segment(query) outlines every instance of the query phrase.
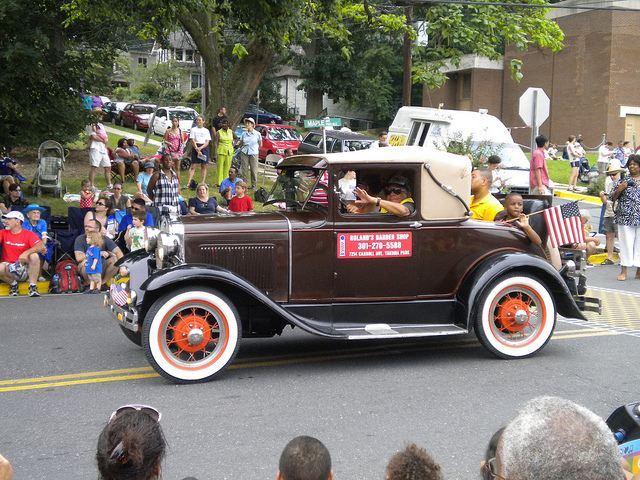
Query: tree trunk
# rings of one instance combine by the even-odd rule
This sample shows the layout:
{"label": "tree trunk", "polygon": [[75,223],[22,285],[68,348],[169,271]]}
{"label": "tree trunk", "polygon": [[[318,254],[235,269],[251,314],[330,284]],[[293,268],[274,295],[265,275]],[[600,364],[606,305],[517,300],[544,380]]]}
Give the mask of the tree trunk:
{"label": "tree trunk", "polygon": [[[306,99],[306,113],[305,117],[308,119],[317,119],[320,113],[323,109],[323,92],[320,90],[311,88],[307,88],[306,91],[307,96]],[[313,39],[305,48],[305,53],[309,58],[313,58],[316,56],[317,44],[317,40]]]}
{"label": "tree trunk", "polygon": [[232,126],[240,123],[250,101],[274,56],[276,52],[267,48],[258,40],[252,39],[246,47],[248,54],[238,60],[229,73],[228,78],[224,78],[224,68],[218,42],[219,37],[217,31],[219,27],[214,16],[204,13],[193,13],[185,10],[177,16],[179,21],[187,32],[191,35],[204,63],[210,98],[205,115],[209,119],[213,118],[221,106],[225,107]]}

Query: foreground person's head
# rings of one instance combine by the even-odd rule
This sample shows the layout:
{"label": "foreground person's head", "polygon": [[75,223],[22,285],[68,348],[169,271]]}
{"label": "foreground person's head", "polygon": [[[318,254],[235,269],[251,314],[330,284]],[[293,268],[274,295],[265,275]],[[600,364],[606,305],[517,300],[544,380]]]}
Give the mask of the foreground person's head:
{"label": "foreground person's head", "polygon": [[166,441],[159,423],[161,415],[155,408],[139,405],[122,406],[113,413],[108,423],[99,436],[96,457],[98,469],[102,480],[153,480],[159,478],[161,469],[161,463],[164,457],[166,449]]}

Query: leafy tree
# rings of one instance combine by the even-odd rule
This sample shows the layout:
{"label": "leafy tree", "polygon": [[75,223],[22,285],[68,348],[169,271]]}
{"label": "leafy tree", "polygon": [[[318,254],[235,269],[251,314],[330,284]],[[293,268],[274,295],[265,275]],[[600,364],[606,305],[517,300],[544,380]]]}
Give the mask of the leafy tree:
{"label": "leafy tree", "polygon": [[198,89],[194,89],[189,93],[185,99],[185,102],[190,103],[192,103],[201,104],[202,100],[202,90],[203,89],[199,88]]}
{"label": "leafy tree", "polygon": [[471,156],[473,167],[485,167],[489,156],[499,154],[503,148],[504,144],[495,144],[488,140],[477,142],[473,141],[473,135],[466,136],[465,138],[461,132],[457,131],[451,134],[448,140],[444,140],[434,141],[433,144],[436,149],[444,150],[450,153],[466,156]]}
{"label": "leafy tree", "polygon": [[333,39],[322,39],[317,42],[318,48],[314,57],[300,56],[295,60],[300,69],[303,80],[301,87],[313,89],[326,93],[334,100],[345,100],[350,104],[368,110],[375,119],[382,124],[387,125],[391,122],[401,103],[402,93],[403,60],[402,55],[402,39],[397,36],[381,35],[376,32],[365,32],[353,34],[351,41],[360,47],[357,52],[347,58],[342,53]]}
{"label": "leafy tree", "polygon": [[[546,18],[547,9],[536,7],[531,8],[517,6],[509,7],[492,5],[488,1],[486,5],[431,4],[427,7],[416,7],[414,19],[424,19],[428,38],[428,46],[416,48],[413,72],[414,82],[426,83],[431,89],[441,86],[447,78],[441,71],[448,61],[457,67],[463,55],[472,53],[495,60],[504,54],[506,45],[513,45],[522,52],[532,45],[552,48],[555,52],[562,47],[563,33],[555,22]],[[519,81],[522,77],[520,60],[512,60],[509,66],[513,79]],[[524,0],[524,4],[544,5],[546,0]]]}
{"label": "leafy tree", "polygon": [[3,120],[3,127],[0,131],[0,145],[10,149],[17,146],[36,146],[46,139],[53,139],[63,143],[77,138],[87,122],[89,113],[84,109],[79,94],[81,89],[99,92],[108,85],[108,78],[117,45],[111,36],[118,36],[118,28],[98,23],[79,22],[71,28],[64,28],[65,15],[61,11],[62,0],[3,0],[0,4],[0,17],[2,21],[0,32],[0,85],[0,116]]}
{"label": "leafy tree", "polygon": [[403,19],[370,9],[367,2],[355,4],[348,0],[148,0],[141,4],[135,0],[107,0],[96,4],[87,0],[70,0],[66,7],[70,22],[86,19],[109,19],[114,23],[131,24],[131,12],[136,11],[135,17],[143,24],[136,30],[140,36],[161,36],[180,27],[189,34],[204,62],[210,102],[205,113],[211,117],[222,104],[226,107],[228,115],[234,124],[239,121],[275,55],[289,45],[306,44],[310,36],[332,37],[342,41],[341,51],[346,55],[355,48],[348,43],[349,31],[345,21],[353,25],[366,24],[376,28],[405,28]]}

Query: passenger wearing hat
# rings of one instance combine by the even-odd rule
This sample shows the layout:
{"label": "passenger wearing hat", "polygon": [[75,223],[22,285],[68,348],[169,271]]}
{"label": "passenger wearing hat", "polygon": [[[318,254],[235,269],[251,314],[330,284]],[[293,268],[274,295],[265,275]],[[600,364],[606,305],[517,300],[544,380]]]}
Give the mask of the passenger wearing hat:
{"label": "passenger wearing hat", "polygon": [[45,213],[45,209],[36,204],[32,204],[22,210],[23,215],[26,217],[23,223],[22,228],[33,232],[42,240],[46,247],[46,251],[40,254],[40,262],[39,281],[45,281],[41,276],[42,268],[45,261],[50,261],[53,251],[53,247],[52,243],[48,242],[47,222],[41,218],[41,215]]}
{"label": "passenger wearing hat", "polygon": [[148,162],[144,164],[143,171],[138,176],[136,180],[137,190],[135,196],[145,201],[145,203],[150,204],[152,203],[151,199],[146,195],[147,187],[151,178],[154,173],[155,169],[155,164],[152,162]]}
{"label": "passenger wearing hat", "polygon": [[88,138],[88,142],[90,169],[88,177],[92,187],[95,187],[94,182],[97,169],[101,167],[104,169],[104,175],[108,190],[113,187],[110,183],[111,169],[111,162],[109,158],[107,148],[108,138],[106,135],[106,131],[100,121],[105,112],[100,108],[94,108],[92,111],[97,118],[97,122],[86,126],[86,134]]}
{"label": "passenger wearing hat", "polygon": [[240,147],[241,167],[242,174],[249,182],[249,174],[250,172],[251,190],[257,186],[258,164],[258,158],[259,150],[262,146],[262,135],[254,129],[255,125],[255,119],[248,117],[243,119],[248,131],[242,133],[239,143]]}
{"label": "passenger wearing hat", "polygon": [[0,231],[0,244],[2,248],[2,254],[0,266],[0,280],[10,284],[10,294],[16,297],[19,293],[19,281],[29,280],[29,297],[39,297],[37,285],[40,263],[39,254],[45,252],[45,245],[36,234],[31,231],[21,228],[25,218],[22,213],[17,211],[12,211],[2,216],[7,227]]}
{"label": "passenger wearing hat", "polygon": [[349,205],[346,210],[350,213],[359,213],[359,206],[364,205],[374,205],[379,208],[381,213],[389,213],[401,217],[408,216],[415,212],[415,204],[411,196],[409,181],[405,176],[396,175],[387,182],[384,187],[385,199],[371,196],[365,189],[356,186],[355,193],[358,198],[355,202],[355,205]]}

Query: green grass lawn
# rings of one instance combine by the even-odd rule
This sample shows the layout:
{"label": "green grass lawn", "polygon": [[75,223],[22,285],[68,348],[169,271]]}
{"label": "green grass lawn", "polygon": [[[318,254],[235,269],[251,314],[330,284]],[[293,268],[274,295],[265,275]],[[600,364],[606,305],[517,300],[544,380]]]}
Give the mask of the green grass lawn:
{"label": "green grass lawn", "polygon": [[[62,184],[68,193],[79,193],[82,180],[88,177],[88,153],[83,151],[87,142],[83,140],[65,146],[72,152],[68,157],[66,170],[62,172]],[[46,193],[40,198],[34,197],[28,183],[26,181],[23,185],[23,194],[30,202],[50,206],[54,215],[66,215],[69,206],[77,206],[79,203],[71,203],[53,197],[52,193]],[[557,183],[567,184],[570,174],[570,169],[568,161],[549,161],[548,166],[550,178]],[[126,128],[110,125],[110,126],[122,132],[122,136],[110,132],[108,146],[115,150],[119,138],[131,136],[132,131]],[[142,157],[149,157],[155,154],[158,146],[149,144],[144,146],[140,140],[136,142]],[[100,168],[96,177],[96,185],[101,189],[106,189],[106,182]],[[135,182],[126,182],[124,188],[125,193],[133,195],[137,190]],[[212,185],[216,166],[210,165],[208,169],[207,182]],[[181,190],[182,196],[187,199],[195,196],[195,192],[190,190]],[[265,207],[261,204],[254,201],[254,210],[274,209],[274,207]],[[597,160],[597,154],[591,154],[586,156],[593,166]],[[182,186],[186,183],[187,171],[181,171],[180,176]],[[263,186],[269,191],[274,182],[266,178]],[[211,188],[211,194],[219,199],[219,195],[215,188]],[[153,134],[150,138],[160,141],[162,137]],[[201,173],[197,170],[194,177],[198,182]],[[258,184],[262,185],[262,179],[260,175]],[[143,136],[146,132],[135,132]],[[249,196],[254,197],[251,191]]]}

